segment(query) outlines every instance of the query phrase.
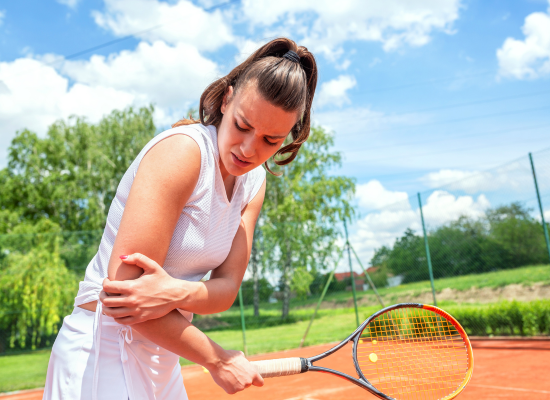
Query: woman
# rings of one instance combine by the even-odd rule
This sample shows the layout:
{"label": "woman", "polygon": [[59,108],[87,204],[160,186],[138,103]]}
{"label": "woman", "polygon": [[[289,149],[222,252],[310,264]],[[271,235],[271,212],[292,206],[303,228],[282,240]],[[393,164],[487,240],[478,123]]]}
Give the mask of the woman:
{"label": "woman", "polygon": [[[289,155],[283,160],[275,161],[279,166],[291,162],[309,135],[311,106],[317,81],[317,70],[313,55],[290,40],[282,38],[264,45],[245,61],[206,89],[200,100],[200,121],[182,120],[150,141],[140,153],[122,178],[110,208],[105,229],[98,252],[87,267],[85,280],[81,282],[73,313],[65,319],[52,350],[43,399],[187,399],[179,366],[179,355],[207,368],[216,383],[230,394],[252,385],[263,386],[263,380],[241,352],[224,350],[191,324],[192,313],[206,314],[217,313],[228,309],[235,299],[249,259],[254,228],[265,194],[265,172],[261,165],[274,155]],[[199,281],[209,270],[212,277],[206,282]],[[281,148],[290,131],[293,141]]]}

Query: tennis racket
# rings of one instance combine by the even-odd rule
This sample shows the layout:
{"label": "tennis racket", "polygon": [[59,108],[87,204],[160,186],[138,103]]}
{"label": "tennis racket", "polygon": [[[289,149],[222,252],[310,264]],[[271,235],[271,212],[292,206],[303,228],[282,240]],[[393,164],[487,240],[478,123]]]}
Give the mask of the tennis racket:
{"label": "tennis racket", "polygon": [[[368,391],[379,398],[389,400],[421,400],[452,399],[462,391],[471,378],[473,370],[473,357],[471,345],[465,331],[453,317],[439,308],[429,305],[410,303],[404,303],[391,306],[378,311],[362,323],[355,332],[330,350],[310,358],[289,358],[251,362],[263,378],[291,375],[312,371],[330,373],[347,380]],[[350,342],[353,346],[353,360],[359,379],[338,371],[312,364],[334,353]]]}

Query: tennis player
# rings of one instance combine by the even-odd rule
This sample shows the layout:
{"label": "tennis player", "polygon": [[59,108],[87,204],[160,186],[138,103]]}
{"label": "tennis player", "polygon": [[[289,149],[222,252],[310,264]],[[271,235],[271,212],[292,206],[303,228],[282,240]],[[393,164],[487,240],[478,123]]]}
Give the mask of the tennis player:
{"label": "tennis player", "polygon": [[[266,186],[264,163],[269,172],[267,161],[274,155],[287,156],[274,163],[281,165],[291,162],[309,135],[311,106],[317,82],[317,67],[312,54],[289,39],[281,38],[267,43],[229,73],[206,88],[200,99],[200,122],[190,119],[180,120],[170,129],[156,136],[144,147],[122,178],[110,208],[98,252],[89,264],[75,300],[74,312],[65,318],[52,350],[43,398],[48,400],[67,399],[117,400],[158,399],[187,399],[179,364],[179,355],[203,366],[227,393],[235,393],[253,385],[262,386],[264,381],[240,351],[225,350],[211,340],[191,323],[193,313],[210,314],[227,310],[234,302],[250,256],[254,228],[263,202]],[[211,278],[205,282],[200,281],[210,270]],[[290,132],[293,141],[283,145]]]}

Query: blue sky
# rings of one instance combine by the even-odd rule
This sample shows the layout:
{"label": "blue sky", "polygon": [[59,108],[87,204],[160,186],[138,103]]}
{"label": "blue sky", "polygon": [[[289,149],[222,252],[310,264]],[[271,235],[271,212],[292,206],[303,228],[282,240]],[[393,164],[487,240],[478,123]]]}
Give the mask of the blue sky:
{"label": "blue sky", "polygon": [[[375,211],[417,192],[428,191],[458,179],[488,175],[480,172],[550,147],[550,2],[546,0],[346,0],[336,2],[325,0],[234,1],[210,11],[205,11],[221,2],[214,0],[177,1],[141,0],[62,0],[0,1],[0,167],[6,166],[6,150],[17,129],[28,128],[43,136],[52,122],[76,113],[95,121],[114,108],[153,103],[157,106],[156,122],[165,128],[196,103],[203,88],[268,39],[287,35],[316,53],[320,71],[314,116],[316,122],[336,132],[336,148],[345,156],[341,173],[355,177],[358,184],[357,199],[362,216],[352,228],[354,242],[364,257],[402,231],[411,221],[375,229],[368,219],[382,216]],[[433,195],[431,204],[436,210],[441,200],[453,211],[434,221],[441,224],[460,213],[478,215],[484,207],[495,205],[492,196],[482,183],[475,191],[447,192],[452,198]],[[69,59],[69,55],[129,35],[127,40]],[[160,24],[160,28],[142,32]]]}

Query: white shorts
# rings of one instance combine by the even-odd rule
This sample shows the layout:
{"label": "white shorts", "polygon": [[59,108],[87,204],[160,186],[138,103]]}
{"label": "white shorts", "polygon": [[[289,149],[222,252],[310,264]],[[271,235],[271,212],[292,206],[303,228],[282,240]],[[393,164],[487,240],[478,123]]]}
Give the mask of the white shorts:
{"label": "white shorts", "polygon": [[[100,326],[98,337],[94,341],[94,318],[97,313],[75,307],[71,315],[66,317],[54,344],[49,362],[43,400],[152,400],[187,400],[179,363],[179,356],[153,343],[129,327],[116,323],[113,318],[102,315],[97,322]],[[99,351],[96,365],[96,347]]]}

